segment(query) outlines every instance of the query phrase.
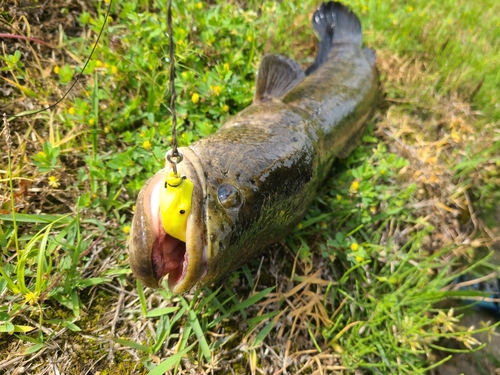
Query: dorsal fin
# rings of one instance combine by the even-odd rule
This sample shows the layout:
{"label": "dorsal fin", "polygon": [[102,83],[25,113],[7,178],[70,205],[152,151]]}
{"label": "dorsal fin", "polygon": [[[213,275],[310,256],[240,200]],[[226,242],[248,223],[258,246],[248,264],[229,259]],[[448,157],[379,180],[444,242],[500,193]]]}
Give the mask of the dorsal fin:
{"label": "dorsal fin", "polygon": [[257,102],[272,98],[280,98],[300,83],[306,77],[298,63],[284,56],[276,54],[268,54],[263,57],[257,74],[254,101]]}

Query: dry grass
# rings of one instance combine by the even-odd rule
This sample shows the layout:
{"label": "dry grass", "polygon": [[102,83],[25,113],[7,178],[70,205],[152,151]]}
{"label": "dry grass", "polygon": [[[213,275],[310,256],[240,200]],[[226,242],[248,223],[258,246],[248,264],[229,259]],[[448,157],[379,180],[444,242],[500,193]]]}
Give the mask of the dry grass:
{"label": "dry grass", "polygon": [[[483,122],[484,114],[454,95],[434,101],[416,91],[410,92],[407,99],[387,99],[388,108],[385,115],[378,124],[377,135],[383,138],[392,151],[411,161],[407,167],[400,171],[400,180],[416,182],[419,187],[414,205],[417,209],[418,216],[422,217],[436,229],[431,237],[426,242],[426,247],[433,252],[451,243],[457,246],[453,256],[468,256],[462,250],[468,249],[471,243],[474,247],[493,246],[499,238],[498,228],[489,229],[481,220],[471,199],[471,193],[478,187],[464,182],[464,178],[457,177],[457,173],[453,169],[459,160],[465,160],[472,155],[493,146],[498,140],[498,135],[495,131],[496,126],[495,122],[485,122],[478,133],[477,124]],[[408,87],[412,88],[426,73],[425,64],[414,57],[401,58],[393,55],[382,55],[379,61],[379,68],[388,76],[384,85],[402,91]],[[493,157],[478,164],[468,177],[473,181],[481,183],[481,170],[495,165],[495,158]]]}

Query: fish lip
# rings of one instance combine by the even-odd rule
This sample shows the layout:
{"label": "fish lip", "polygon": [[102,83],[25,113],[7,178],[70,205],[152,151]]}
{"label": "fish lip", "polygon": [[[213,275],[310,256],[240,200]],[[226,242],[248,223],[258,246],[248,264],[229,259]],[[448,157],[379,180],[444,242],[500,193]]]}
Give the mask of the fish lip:
{"label": "fish lip", "polygon": [[[178,150],[184,154],[184,161],[178,165],[179,172],[187,177],[194,184],[191,212],[187,219],[186,238],[184,248],[180,245],[181,241],[170,236],[164,231],[159,210],[159,199],[160,189],[165,180],[166,174],[172,169],[169,167],[162,169],[146,182],[139,194],[132,224],[129,251],[130,264],[134,274],[144,285],[154,288],[160,287],[163,279],[168,273],[169,277],[168,284],[170,290],[175,293],[180,293],[188,291],[202,280],[207,272],[207,243],[204,219],[203,200],[205,188],[205,182],[203,174],[199,175],[200,167],[198,160],[191,150],[182,148]],[[172,268],[173,264],[179,264]]]}
{"label": "fish lip", "polygon": [[188,147],[182,147],[178,149],[183,156],[183,161],[178,166],[181,175],[185,175],[193,184],[193,192],[191,206],[191,211],[188,217],[186,232],[186,248],[185,257],[183,261],[183,272],[181,277],[175,285],[171,285],[169,280],[169,287],[172,292],[176,293],[180,293],[188,291],[196,285],[201,283],[207,273],[208,268],[207,257],[207,244],[208,242],[206,233],[205,212],[204,204],[206,193],[206,183],[202,168],[198,158],[194,152]]}

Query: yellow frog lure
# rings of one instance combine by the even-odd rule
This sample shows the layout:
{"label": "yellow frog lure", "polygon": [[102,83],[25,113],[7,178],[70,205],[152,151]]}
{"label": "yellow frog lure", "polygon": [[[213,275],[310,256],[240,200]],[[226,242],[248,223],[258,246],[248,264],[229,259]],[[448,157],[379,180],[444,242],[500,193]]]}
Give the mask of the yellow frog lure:
{"label": "yellow frog lure", "polygon": [[186,235],[187,219],[191,209],[193,187],[193,183],[184,176],[177,175],[171,170],[167,175],[164,187],[161,191],[160,196],[160,210],[163,228],[167,234],[186,243]]}

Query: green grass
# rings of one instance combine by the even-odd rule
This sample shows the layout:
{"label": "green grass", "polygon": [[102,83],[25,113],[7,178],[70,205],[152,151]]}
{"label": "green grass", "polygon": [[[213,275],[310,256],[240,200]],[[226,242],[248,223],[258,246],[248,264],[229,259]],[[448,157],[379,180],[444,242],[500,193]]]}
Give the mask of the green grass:
{"label": "green grass", "polygon": [[[184,296],[173,296],[167,291],[144,290],[130,275],[125,247],[136,195],[145,180],[162,166],[171,128],[168,104],[168,46],[165,1],[114,2],[108,26],[85,73],[84,84],[56,109],[24,120],[10,118],[13,145],[2,159],[0,233],[0,357],[19,366],[39,357],[49,361],[59,340],[86,348],[69,362],[74,373],[86,372],[91,364],[104,373],[186,373],[197,368],[234,369],[238,373],[255,373],[271,367],[280,371],[288,357],[287,372],[342,371],[361,369],[375,373],[422,374],[439,363],[434,354],[443,339],[454,339],[468,348],[483,348],[457,319],[466,307],[460,305],[451,311],[445,300],[482,297],[481,293],[447,287],[462,273],[481,275],[500,269],[490,253],[495,235],[496,202],[500,199],[498,147],[500,46],[500,5],[492,0],[476,4],[460,1],[402,3],[402,1],[346,1],[362,19],[365,43],[377,51],[383,89],[387,96],[360,145],[347,159],[338,162],[302,223],[283,243],[232,275],[220,289],[203,289]],[[176,42],[179,143],[184,146],[216,131],[223,121],[252,102],[254,74],[264,52],[286,53],[304,65],[312,63],[316,44],[309,17],[317,3],[312,1],[254,2],[216,1],[214,5],[190,0],[174,2],[174,35]],[[83,37],[63,37],[63,47],[73,58],[54,60],[11,49],[0,57],[5,63],[0,71],[20,101],[31,100],[40,107],[69,86],[88,54],[105,18],[106,2],[95,2],[96,11],[78,15]],[[112,366],[101,360],[110,354],[117,363]],[[25,111],[9,105],[9,111]]]}

